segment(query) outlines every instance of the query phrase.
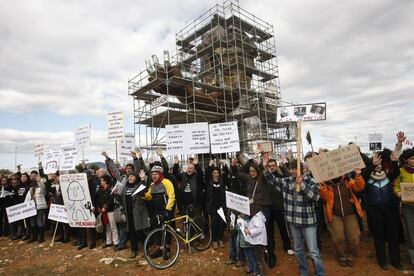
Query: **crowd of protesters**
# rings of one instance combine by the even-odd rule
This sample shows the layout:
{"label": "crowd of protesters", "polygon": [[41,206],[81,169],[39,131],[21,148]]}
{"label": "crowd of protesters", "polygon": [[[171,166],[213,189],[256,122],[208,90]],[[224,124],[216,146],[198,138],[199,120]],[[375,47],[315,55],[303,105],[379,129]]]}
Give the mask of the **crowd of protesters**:
{"label": "crowd of protesters", "polygon": [[[401,271],[400,242],[406,240],[411,263],[414,266],[414,203],[401,202],[400,183],[414,183],[414,149],[401,150],[405,137],[403,132],[398,132],[395,149],[377,152],[370,158],[361,153],[365,167],[323,183],[316,183],[306,161],[317,153],[308,153],[298,168],[298,161],[291,156],[278,160],[271,158],[270,154],[264,152],[260,158],[244,160],[239,154],[229,160],[212,158],[203,168],[196,157],[181,162],[176,156],[171,167],[158,148],[159,161],[144,160],[139,150],[132,152],[133,162],[121,168],[104,152],[106,167],[93,172],[83,163],[77,167],[77,173],[86,173],[95,216],[101,215],[105,230],[100,234],[93,228],[71,228],[68,224],[58,223],[56,242],[72,242],[78,249],[95,248],[101,238],[103,247],[112,247],[116,250],[123,250],[129,247],[131,251],[131,258],[136,258],[138,250],[152,225],[150,220],[159,214],[168,219],[174,218],[178,213],[203,216],[210,221],[214,249],[228,247],[229,257],[226,264],[245,268],[247,273],[258,275],[267,274],[267,269],[277,266],[275,234],[275,223],[280,232],[281,246],[286,254],[296,256],[300,275],[309,275],[307,257],[312,258],[315,275],[325,275],[322,253],[321,231],[325,228],[329,230],[340,266],[353,266],[357,262],[359,245],[363,223],[362,218],[367,215],[367,225],[370,233],[373,237],[378,265],[386,271],[390,265]],[[0,236],[7,236],[13,241],[21,239],[30,243],[44,243],[45,229],[53,233],[55,222],[47,220],[48,210],[51,203],[64,205],[59,183],[59,173],[44,174],[41,162],[39,169],[26,174],[18,167],[16,173],[0,176]],[[5,208],[33,199],[37,209],[37,216],[8,224]],[[250,217],[226,208],[225,191],[229,191],[250,198]],[[223,209],[227,217],[227,225],[218,213],[218,209]],[[160,249],[150,257],[164,257]],[[136,192],[142,184],[147,188]]]}

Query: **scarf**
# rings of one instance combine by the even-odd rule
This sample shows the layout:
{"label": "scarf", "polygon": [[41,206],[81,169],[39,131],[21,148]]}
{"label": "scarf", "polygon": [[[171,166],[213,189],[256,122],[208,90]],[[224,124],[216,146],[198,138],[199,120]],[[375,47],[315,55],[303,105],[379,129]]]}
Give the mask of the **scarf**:
{"label": "scarf", "polygon": [[380,171],[382,172],[377,172],[373,171],[370,176],[373,179],[377,181],[384,180],[387,176],[384,170]]}
{"label": "scarf", "polygon": [[159,174],[159,178],[157,182],[154,182],[154,184],[160,184],[164,178],[164,177],[163,173],[159,172],[156,172]]}
{"label": "scarf", "polygon": [[414,167],[409,165],[406,163],[405,162],[402,166],[405,170],[411,174],[413,174],[414,172]]}

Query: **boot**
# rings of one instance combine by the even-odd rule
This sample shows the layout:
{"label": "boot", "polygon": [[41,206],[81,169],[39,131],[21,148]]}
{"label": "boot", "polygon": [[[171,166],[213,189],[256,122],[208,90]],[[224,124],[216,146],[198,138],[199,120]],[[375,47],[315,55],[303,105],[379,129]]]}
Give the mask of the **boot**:
{"label": "boot", "polygon": [[32,243],[38,240],[37,237],[37,232],[38,228],[37,227],[33,227],[32,230],[32,232],[31,239],[26,242],[28,243]]}
{"label": "boot", "polygon": [[39,234],[38,243],[43,243],[44,241],[44,227],[39,227]]}

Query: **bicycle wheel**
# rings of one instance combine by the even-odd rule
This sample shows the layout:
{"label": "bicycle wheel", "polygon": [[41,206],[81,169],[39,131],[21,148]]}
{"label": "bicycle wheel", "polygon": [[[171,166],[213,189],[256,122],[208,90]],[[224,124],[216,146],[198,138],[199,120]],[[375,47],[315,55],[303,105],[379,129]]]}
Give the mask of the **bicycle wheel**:
{"label": "bicycle wheel", "polygon": [[144,242],[144,255],[146,260],[148,264],[157,269],[165,269],[170,267],[174,264],[178,257],[180,249],[179,241],[175,233],[168,228],[161,227],[153,230],[148,234]]}
{"label": "bicycle wheel", "polygon": [[196,216],[196,217],[192,219],[194,223],[190,223],[189,233],[190,237],[191,238],[197,235],[201,235],[199,237],[191,242],[190,243],[191,247],[192,247],[199,251],[203,251],[207,249],[209,247],[212,240],[212,233],[211,228],[208,221],[201,216]]}

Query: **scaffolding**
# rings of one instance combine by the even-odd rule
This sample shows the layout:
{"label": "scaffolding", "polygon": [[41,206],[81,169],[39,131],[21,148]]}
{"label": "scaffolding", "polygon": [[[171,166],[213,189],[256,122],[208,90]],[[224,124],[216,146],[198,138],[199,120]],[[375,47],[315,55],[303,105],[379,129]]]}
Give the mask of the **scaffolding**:
{"label": "scaffolding", "polygon": [[252,153],[256,150],[258,141],[273,141],[276,153],[290,149],[296,153],[296,125],[291,123],[277,123],[276,118],[276,110],[281,102],[279,75],[273,26],[243,9],[234,1],[225,1],[221,4],[217,4],[185,27],[176,34],[177,54],[171,57],[168,51],[164,51],[162,64],[154,54],[151,61],[146,61],[147,66],[128,82],[128,90],[134,101],[134,122],[139,147],[152,150],[155,146],[165,148],[165,126],[171,124],[183,124],[197,122],[205,122],[212,123],[238,121],[241,150],[246,153]]}

